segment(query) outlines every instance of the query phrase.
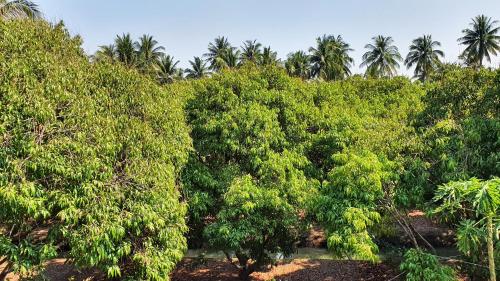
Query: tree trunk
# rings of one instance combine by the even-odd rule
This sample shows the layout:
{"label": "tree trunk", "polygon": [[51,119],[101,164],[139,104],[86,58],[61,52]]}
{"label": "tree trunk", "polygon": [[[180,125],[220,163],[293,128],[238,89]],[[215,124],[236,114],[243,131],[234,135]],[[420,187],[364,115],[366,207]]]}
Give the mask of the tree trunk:
{"label": "tree trunk", "polygon": [[238,260],[240,266],[239,277],[242,280],[250,280],[250,274],[252,274],[255,270],[254,264],[252,264],[248,261],[250,261],[249,257],[245,254],[238,251],[236,251],[235,254]]}
{"label": "tree trunk", "polygon": [[240,279],[243,280],[250,280],[250,273],[251,275],[254,271],[253,267],[250,265],[251,266],[246,266],[240,269],[239,276]]}
{"label": "tree trunk", "polygon": [[488,261],[489,263],[490,281],[496,281],[496,273],[494,257],[493,236],[493,224],[492,220],[493,214],[489,214],[487,217],[487,228],[488,234],[487,241]]}

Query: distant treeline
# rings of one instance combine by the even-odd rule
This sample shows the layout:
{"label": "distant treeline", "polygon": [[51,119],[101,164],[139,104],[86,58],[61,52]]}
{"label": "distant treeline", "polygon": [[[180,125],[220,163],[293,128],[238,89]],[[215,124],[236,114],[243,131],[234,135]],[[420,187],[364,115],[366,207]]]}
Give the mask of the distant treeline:
{"label": "distant treeline", "polygon": [[[236,68],[248,62],[261,66],[274,65],[284,67],[289,75],[303,79],[340,80],[350,76],[354,61],[350,54],[353,50],[349,44],[343,40],[342,36],[324,35],[316,39],[316,46],[310,47],[308,52],[300,51],[291,53],[283,60],[278,58],[276,52],[272,50],[270,46],[265,47],[255,40],[246,40],[240,48],[232,46],[226,37],[217,37],[208,46],[208,52],[189,61],[190,67],[183,70],[176,65],[180,62],[173,57],[164,53],[165,48],[159,44],[151,35],[144,35],[135,42],[128,33],[116,37],[113,44],[101,46],[93,56],[96,60],[107,59],[121,62],[130,67],[136,67],[145,73],[153,75],[162,83],[168,83],[176,79],[189,78],[200,78],[223,69]],[[414,78],[424,81],[428,79],[432,73],[442,68],[442,59],[445,53],[440,49],[441,43],[432,39],[432,35],[424,35],[413,40],[409,48],[409,53],[403,58],[391,37],[379,35],[372,38],[372,42],[365,46],[366,51],[362,58],[361,67],[366,67],[365,77],[393,77],[397,75],[400,64],[404,64],[408,69],[414,66]],[[458,59],[461,65],[476,68],[482,67],[484,62],[488,61],[500,51],[500,39],[497,22],[484,15],[480,15],[472,19],[470,26],[462,31],[463,37],[459,38],[458,43],[466,47]]]}

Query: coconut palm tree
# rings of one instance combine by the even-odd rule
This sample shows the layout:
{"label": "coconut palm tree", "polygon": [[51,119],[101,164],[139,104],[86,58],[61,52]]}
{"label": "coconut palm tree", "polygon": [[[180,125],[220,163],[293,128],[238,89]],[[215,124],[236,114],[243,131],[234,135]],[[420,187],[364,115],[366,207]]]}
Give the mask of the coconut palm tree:
{"label": "coconut palm tree", "polygon": [[208,70],[206,66],[206,62],[205,62],[199,57],[194,57],[194,61],[188,61],[191,66],[191,68],[186,69],[185,72],[187,73],[186,77],[189,78],[200,78],[204,77],[208,75]]}
{"label": "coconut palm tree", "polygon": [[217,71],[224,68],[229,67],[233,67],[237,65],[237,59],[239,54],[235,50],[237,49],[231,45],[226,37],[222,36],[223,37],[219,37],[215,38],[213,43],[209,43],[208,48],[208,53],[204,54],[210,64],[210,69]]}
{"label": "coconut palm tree", "polygon": [[303,79],[309,79],[311,70],[309,56],[303,51],[298,51],[293,53],[288,54],[287,59],[285,63],[285,67],[287,72],[290,76],[299,77]]}
{"label": "coconut palm tree", "polygon": [[257,42],[256,40],[248,40],[243,43],[243,46],[241,46],[241,50],[240,59],[242,63],[247,62],[251,62],[255,63],[259,62],[260,59],[262,55],[262,49],[261,51],[262,44]]}
{"label": "coconut palm tree", "polygon": [[114,61],[116,58],[116,48],[114,44],[109,44],[111,45],[105,45],[99,46],[99,50],[97,51],[96,52],[93,57],[97,60],[107,60]]}
{"label": "coconut palm tree", "polygon": [[259,64],[262,65],[275,65],[279,63],[279,59],[277,57],[277,52],[273,51],[272,51],[270,46],[263,48],[262,55],[261,55]]}
{"label": "coconut palm tree", "polygon": [[354,59],[349,56],[349,52],[353,51],[353,50],[348,43],[347,44],[339,34],[337,37],[332,37],[332,42],[334,54],[334,62],[335,60],[334,66],[336,66],[331,69],[335,70],[333,73],[335,76],[330,75],[331,79],[336,79],[340,78],[341,79],[351,75],[350,67],[354,64]]}
{"label": "coconut palm tree", "polygon": [[320,76],[320,73],[326,73],[327,61],[331,56],[331,42],[329,36],[323,35],[323,37],[318,37],[316,40],[317,46],[316,48],[312,47],[309,48],[310,56],[310,60],[312,64],[312,76]]}
{"label": "coconut palm tree", "polygon": [[161,54],[155,65],[157,79],[160,84],[164,84],[173,82],[174,80],[182,77],[182,70],[176,67],[180,61],[174,61],[174,57],[169,55]]}
{"label": "coconut palm tree", "polygon": [[385,37],[385,36],[380,35],[372,38],[374,44],[368,44],[364,47],[369,50],[362,56],[363,61],[360,67],[367,66],[366,75],[373,77],[381,77],[386,76],[391,77],[396,75],[399,67],[398,61],[402,61],[402,58],[399,52],[397,47],[393,45],[394,41],[390,36]]}
{"label": "coconut palm tree", "polygon": [[344,42],[341,36],[323,35],[324,36],[316,38],[317,48],[312,47],[309,49],[312,66],[312,76],[327,80],[332,80],[341,79],[351,74],[350,68],[354,61],[348,54],[352,50],[348,44]]}
{"label": "coconut palm tree", "polygon": [[239,63],[240,51],[233,47],[229,49],[228,49],[224,57],[224,62],[226,67],[228,68],[232,68],[237,67]]}
{"label": "coconut palm tree", "polygon": [[137,56],[136,51],[134,47],[134,43],[129,33],[125,34],[121,36],[117,35],[117,36],[115,40],[116,56],[117,60],[129,67],[132,67],[136,65],[137,61]]}
{"label": "coconut palm tree", "polygon": [[465,35],[457,40],[463,45],[466,45],[466,48],[461,55],[465,60],[468,65],[482,67],[484,57],[489,63],[491,60],[491,55],[496,55],[500,50],[500,36],[498,35],[499,27],[496,27],[497,21],[493,21],[491,18],[484,15],[480,15],[472,19],[471,28],[465,29],[461,32]]}
{"label": "coconut palm tree", "polygon": [[404,62],[408,69],[414,65],[415,65],[414,76],[423,82],[427,79],[430,73],[432,72],[441,64],[440,57],[444,57],[444,52],[436,48],[441,47],[441,43],[437,41],[433,41],[431,35],[424,35],[414,40],[410,46],[410,51],[407,56]]}
{"label": "coconut palm tree", "polygon": [[134,46],[136,50],[138,58],[138,62],[140,66],[144,71],[148,71],[158,60],[164,53],[162,52],[166,49],[162,46],[158,46],[158,42],[150,35],[145,34],[139,38],[139,41],[134,43]]}
{"label": "coconut palm tree", "polygon": [[39,9],[38,5],[31,1],[25,0],[10,0],[12,1],[4,0],[0,0],[0,18],[5,19],[15,19],[30,18],[34,19],[42,17],[42,13]]}

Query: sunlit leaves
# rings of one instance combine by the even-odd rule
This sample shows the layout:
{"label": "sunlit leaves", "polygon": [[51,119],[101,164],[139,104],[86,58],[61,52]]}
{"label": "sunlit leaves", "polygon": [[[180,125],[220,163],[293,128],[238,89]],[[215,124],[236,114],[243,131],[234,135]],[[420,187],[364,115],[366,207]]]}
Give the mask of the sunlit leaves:
{"label": "sunlit leaves", "polygon": [[346,153],[333,155],[335,166],[328,175],[328,179],[320,189],[320,196],[315,199],[316,201],[314,209],[315,215],[320,223],[326,228],[328,235],[328,245],[335,255],[372,260],[378,260],[376,254],[378,250],[367,229],[380,220],[380,215],[377,211],[377,200],[382,197],[383,184],[391,179],[391,163],[379,158],[373,153],[364,151],[359,153]]}
{"label": "sunlit leaves", "polygon": [[[290,254],[298,237],[299,231],[303,226],[300,215],[310,193],[307,179],[302,170],[308,163],[307,159],[300,153],[302,132],[296,129],[308,127],[302,125],[307,120],[300,120],[296,118],[313,100],[299,101],[290,98],[290,93],[284,89],[297,90],[301,87],[277,68],[273,68],[263,71],[250,64],[237,71],[230,71],[215,75],[211,79],[201,81],[195,85],[196,93],[188,102],[187,108],[189,120],[193,127],[192,134],[196,152],[184,172],[185,191],[190,207],[190,224],[193,228],[192,235],[196,235],[200,228],[204,228],[204,237],[208,239],[210,245],[223,250],[240,253],[240,257],[245,256],[254,260],[257,266],[264,265],[270,261],[272,253]],[[205,227],[202,220],[206,218],[209,222]]]}
{"label": "sunlit leaves", "polygon": [[0,119],[2,139],[0,152],[0,256],[6,256],[11,269],[22,273],[59,254],[61,244],[68,260],[82,267],[100,268],[109,277],[131,277],[136,279],[165,280],[177,261],[181,259],[186,247],[184,215],[187,207],[180,202],[176,185],[181,167],[187,160],[187,152],[192,146],[185,122],[181,99],[175,94],[176,88],[164,89],[135,71],[106,61],[91,63],[83,53],[78,39],[72,39],[62,25],[52,27],[45,22],[13,21],[1,23],[0,58],[3,62],[1,66],[0,91],[7,94],[0,98]]}
{"label": "sunlit leaves", "polygon": [[439,203],[439,205],[435,210],[436,213],[445,218],[452,217],[481,217],[496,213],[500,202],[500,181],[497,177],[487,181],[479,180],[473,177],[472,179],[465,181],[450,182],[439,187],[436,191],[434,201]]}
{"label": "sunlit leaves", "polygon": [[[487,227],[493,228],[493,222],[497,222],[499,218],[498,212],[498,208],[500,201],[500,178],[493,178],[489,180],[481,180],[473,178],[467,181],[450,182],[439,187],[436,192],[435,201],[439,206],[435,208],[434,213],[443,219],[459,222],[457,228],[457,247],[462,253],[476,262],[484,261],[486,256],[486,241],[489,240],[492,245],[498,241],[498,229],[495,234],[487,235]],[[491,254],[493,254],[494,249],[491,249]]]}
{"label": "sunlit leaves", "polygon": [[457,279],[453,270],[451,267],[441,265],[436,256],[426,253],[421,250],[414,249],[410,249],[405,253],[404,257],[404,261],[400,264],[400,269],[406,273],[406,281],[453,281]]}

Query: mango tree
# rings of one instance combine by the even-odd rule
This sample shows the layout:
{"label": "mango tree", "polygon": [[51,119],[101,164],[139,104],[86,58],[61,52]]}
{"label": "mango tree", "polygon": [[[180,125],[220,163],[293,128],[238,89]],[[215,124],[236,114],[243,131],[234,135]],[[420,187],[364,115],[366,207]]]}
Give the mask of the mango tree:
{"label": "mango tree", "polygon": [[303,171],[308,162],[300,150],[309,118],[300,118],[313,108],[313,100],[308,92],[300,92],[305,85],[290,78],[278,68],[256,69],[249,65],[239,70],[223,72],[208,79],[193,82],[194,94],[189,100],[187,106],[188,119],[193,128],[192,135],[195,149],[183,174],[184,193],[189,203],[190,242],[205,239],[210,246],[226,253],[229,261],[233,264],[233,253],[239,262],[234,263],[240,270],[240,277],[245,280],[254,271],[271,263],[276,254],[290,255],[303,229],[305,214],[305,203],[314,191],[314,184],[310,184]]}

